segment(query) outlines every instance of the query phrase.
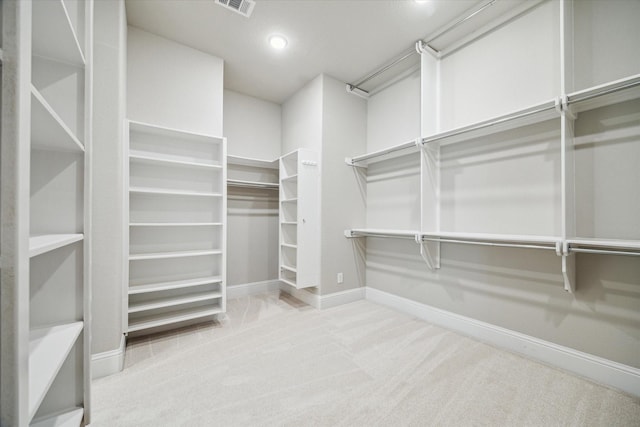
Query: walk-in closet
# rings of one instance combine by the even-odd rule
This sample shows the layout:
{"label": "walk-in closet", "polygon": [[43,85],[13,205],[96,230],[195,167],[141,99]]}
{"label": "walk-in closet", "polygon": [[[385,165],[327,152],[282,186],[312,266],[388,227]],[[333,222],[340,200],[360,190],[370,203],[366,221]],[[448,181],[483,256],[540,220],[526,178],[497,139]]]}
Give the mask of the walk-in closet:
{"label": "walk-in closet", "polygon": [[3,0],[0,6],[0,426],[156,426],[617,425],[638,426],[640,418],[640,0]]}

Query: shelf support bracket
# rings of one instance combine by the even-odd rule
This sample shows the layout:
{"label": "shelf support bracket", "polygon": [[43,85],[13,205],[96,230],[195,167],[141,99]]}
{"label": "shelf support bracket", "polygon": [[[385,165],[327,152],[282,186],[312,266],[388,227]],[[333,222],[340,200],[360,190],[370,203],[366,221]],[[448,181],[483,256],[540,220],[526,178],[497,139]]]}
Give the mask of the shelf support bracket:
{"label": "shelf support bracket", "polygon": [[[438,242],[429,242],[425,243],[422,238],[421,234],[416,234],[415,239],[416,243],[420,246],[420,254],[430,270],[440,269],[440,261],[439,257],[440,243]],[[434,256],[433,251],[437,254]]]}
{"label": "shelf support bracket", "polygon": [[562,272],[564,284],[564,290],[567,292],[572,294],[575,293],[575,253],[570,252],[567,241],[562,241]]}
{"label": "shelf support bracket", "polygon": [[367,167],[363,165],[359,165],[354,162],[352,158],[348,157],[345,158],[345,163],[350,166],[359,168],[363,169],[367,169]]}

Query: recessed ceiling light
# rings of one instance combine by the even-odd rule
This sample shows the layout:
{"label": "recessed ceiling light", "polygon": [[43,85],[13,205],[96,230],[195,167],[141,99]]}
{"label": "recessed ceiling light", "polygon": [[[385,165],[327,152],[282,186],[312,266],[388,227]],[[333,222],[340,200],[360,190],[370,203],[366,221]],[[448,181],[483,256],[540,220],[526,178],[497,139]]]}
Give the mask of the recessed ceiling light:
{"label": "recessed ceiling light", "polygon": [[269,38],[269,43],[274,49],[278,49],[279,50],[283,49],[287,46],[288,42],[286,38],[284,36],[280,35],[271,35]]}

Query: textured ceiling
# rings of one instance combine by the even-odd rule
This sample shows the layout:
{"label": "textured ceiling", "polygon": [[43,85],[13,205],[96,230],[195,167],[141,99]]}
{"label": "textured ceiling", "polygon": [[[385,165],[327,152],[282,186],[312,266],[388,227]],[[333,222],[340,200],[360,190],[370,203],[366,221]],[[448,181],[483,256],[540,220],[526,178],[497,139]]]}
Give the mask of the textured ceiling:
{"label": "textured ceiling", "polygon": [[[406,0],[257,0],[252,16],[247,18],[217,5],[214,0],[126,0],[128,24],[219,57],[225,60],[225,88],[281,104],[305,84],[320,73],[325,73],[345,82],[353,82],[407,49],[415,42],[454,20],[466,11],[487,2],[476,0],[433,0],[422,3]],[[275,51],[268,46],[268,36],[274,33],[287,35],[290,44],[284,51]]]}

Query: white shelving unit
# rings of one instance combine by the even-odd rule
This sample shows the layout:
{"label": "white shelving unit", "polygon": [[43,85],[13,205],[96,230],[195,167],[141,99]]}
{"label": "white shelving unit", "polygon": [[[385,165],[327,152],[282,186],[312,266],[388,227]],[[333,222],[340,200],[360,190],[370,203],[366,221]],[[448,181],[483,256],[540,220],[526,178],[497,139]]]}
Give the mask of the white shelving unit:
{"label": "white shelving unit", "polygon": [[[440,268],[440,243],[447,243],[552,250],[560,257],[565,291],[575,290],[574,252],[613,255],[640,255],[640,199],[635,197],[640,176],[639,159],[640,64],[631,41],[637,33],[621,35],[603,31],[610,40],[594,42],[592,25],[601,26],[633,16],[635,6],[630,3],[599,4],[592,10],[581,2],[565,1],[545,4],[547,8],[559,7],[558,38],[549,40],[556,43],[548,52],[559,66],[557,81],[531,82],[527,73],[513,73],[506,78],[492,72],[482,86],[494,88],[493,98],[472,114],[469,102],[463,106],[468,116],[486,117],[487,111],[500,112],[489,119],[447,128],[453,118],[445,123],[442,110],[453,101],[447,97],[443,74],[433,72],[449,54],[446,48],[435,56],[426,51],[422,53],[422,138],[345,160],[348,165],[360,167],[421,149],[421,231],[366,229],[345,230],[345,237],[407,238],[432,247],[420,249],[430,268]],[[529,105],[504,88],[513,83],[538,89],[523,91],[528,100],[539,100]],[[608,67],[593,63],[607,57]],[[610,66],[615,44],[616,67]],[[514,110],[504,113],[504,105],[515,105]],[[544,100],[545,94],[553,92],[556,98]],[[606,8],[608,18],[599,21]],[[521,68],[528,58],[513,66]],[[493,63],[493,57],[487,55],[486,62]],[[465,115],[456,110],[456,118]],[[623,31],[632,32],[631,25]]]}
{"label": "white shelving unit", "polygon": [[184,322],[205,320],[225,311],[226,307],[226,159],[226,140],[221,137],[197,134],[129,120],[129,254],[128,258],[129,280],[125,303],[127,333],[146,333],[175,327]]}
{"label": "white shelving unit", "polygon": [[319,263],[320,249],[319,223],[320,219],[319,210],[319,163],[317,153],[304,149],[300,149],[280,157],[280,248],[279,252],[280,280],[285,283],[299,289],[319,285],[320,267]]}
{"label": "white shelving unit", "polygon": [[276,190],[279,188],[278,177],[278,159],[272,161],[238,156],[227,156],[228,174],[227,183],[228,187],[241,188],[246,188],[270,190]]}
{"label": "white shelving unit", "polygon": [[1,178],[2,264],[1,281],[2,341],[0,418],[2,425],[20,426],[77,426],[90,423],[91,297],[89,240],[91,233],[89,198],[90,190],[92,53],[93,1],[87,0],[74,2],[52,1],[2,2],[3,54],[13,60],[2,64],[2,153]]}

